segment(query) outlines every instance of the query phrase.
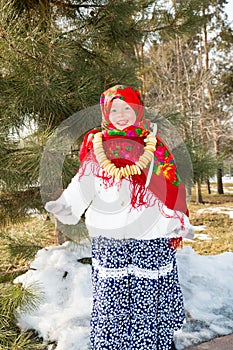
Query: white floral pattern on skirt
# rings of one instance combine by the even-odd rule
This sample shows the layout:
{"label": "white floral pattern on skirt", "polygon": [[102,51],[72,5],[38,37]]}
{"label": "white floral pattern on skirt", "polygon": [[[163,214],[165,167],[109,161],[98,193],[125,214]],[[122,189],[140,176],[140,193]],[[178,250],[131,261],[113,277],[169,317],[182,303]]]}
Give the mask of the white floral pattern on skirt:
{"label": "white floral pattern on skirt", "polygon": [[92,252],[93,260],[92,271],[93,293],[93,308],[91,318],[91,350],[170,350],[174,331],[181,328],[185,319],[182,293],[178,278],[175,251],[169,244],[169,239],[140,240],[130,239],[121,240],[98,237],[92,240]]}

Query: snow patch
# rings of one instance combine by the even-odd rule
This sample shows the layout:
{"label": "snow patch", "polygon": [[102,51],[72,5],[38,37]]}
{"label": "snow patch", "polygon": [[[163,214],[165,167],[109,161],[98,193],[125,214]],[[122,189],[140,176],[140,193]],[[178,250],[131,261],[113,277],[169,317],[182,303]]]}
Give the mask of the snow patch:
{"label": "snow patch", "polygon": [[91,266],[83,264],[77,261],[85,256],[90,256],[90,245],[82,246],[75,250],[73,244],[65,243],[64,245],[56,247],[49,247],[38,251],[37,255],[30,267],[34,270],[30,270],[25,274],[20,276],[15,279],[15,283],[22,283],[25,287],[29,285],[36,285],[43,297],[37,310],[29,313],[23,313],[18,318],[18,324],[22,330],[35,329],[44,340],[55,341],[58,343],[56,350],[83,350],[88,349],[89,339],[89,321],[92,304]]}
{"label": "snow patch", "polygon": [[183,332],[176,335],[176,345],[178,350],[184,349],[189,346],[203,342],[222,335],[226,335],[232,333],[233,323],[233,311],[232,307],[233,299],[233,254],[228,252],[213,256],[203,256],[199,255],[190,247],[187,246],[178,252],[177,256],[180,282],[183,289],[186,313],[186,323],[183,327]]}
{"label": "snow patch", "polygon": [[198,226],[193,226],[194,231],[202,231],[206,230],[206,226],[204,225],[200,225]]}
{"label": "snow patch", "polygon": [[[56,350],[90,350],[89,339],[89,324],[92,305],[91,266],[82,264],[77,260],[90,255],[90,244],[87,242],[81,246],[70,243],[66,243],[58,247],[49,247],[39,251],[30,267],[36,270],[31,270],[15,279],[15,283],[21,283],[25,286],[33,284],[39,285],[44,294],[38,309],[32,312],[20,314],[18,318],[18,324],[22,330],[35,329],[45,340],[56,341],[57,345]],[[205,341],[218,336],[231,333],[233,326],[233,312],[232,308],[233,298],[233,254],[229,252],[214,256],[199,256],[191,247],[187,246],[177,252],[177,257],[180,280],[184,295],[187,322],[184,326],[182,332],[177,332],[175,338],[176,345],[178,350],[184,349],[188,346]]]}
{"label": "snow patch", "polygon": [[199,240],[206,241],[210,241],[213,239],[207,235],[209,234],[195,234],[194,237],[195,238]]}
{"label": "snow patch", "polygon": [[209,212],[223,214],[229,215],[230,219],[233,219],[233,207],[227,207],[229,208],[223,207],[219,206],[221,207],[212,207],[200,209],[196,212],[199,214],[201,214]]}

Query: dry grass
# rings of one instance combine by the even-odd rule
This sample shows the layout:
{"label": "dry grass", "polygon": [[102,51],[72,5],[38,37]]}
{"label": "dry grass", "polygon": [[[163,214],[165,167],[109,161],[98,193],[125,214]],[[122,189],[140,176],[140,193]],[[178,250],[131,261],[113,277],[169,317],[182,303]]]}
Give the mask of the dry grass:
{"label": "dry grass", "polygon": [[[228,194],[222,195],[218,195],[215,193],[211,195],[207,194],[206,190],[203,186],[203,194],[204,204],[196,204],[193,198],[189,204],[190,216],[191,223],[195,226],[204,225],[206,226],[206,230],[199,232],[196,231],[196,233],[200,233],[208,235],[211,240],[207,241],[200,240],[195,238],[193,242],[184,244],[191,245],[196,252],[202,255],[214,255],[219,254],[225,252],[233,252],[233,219],[230,219],[229,215],[224,213],[218,213],[206,210],[205,212],[201,213],[197,212],[201,209],[215,208],[217,211],[217,208],[225,208],[224,212],[229,210],[230,208],[233,213],[233,195]],[[228,188],[232,188],[233,184],[227,184],[223,186],[227,189]]]}

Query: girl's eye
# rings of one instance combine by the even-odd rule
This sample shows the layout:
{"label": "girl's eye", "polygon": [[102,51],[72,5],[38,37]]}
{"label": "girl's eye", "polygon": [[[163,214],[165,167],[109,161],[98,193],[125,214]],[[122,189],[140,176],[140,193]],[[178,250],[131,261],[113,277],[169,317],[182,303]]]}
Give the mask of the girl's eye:
{"label": "girl's eye", "polygon": [[113,112],[117,112],[117,110],[115,109],[111,109],[111,114]]}

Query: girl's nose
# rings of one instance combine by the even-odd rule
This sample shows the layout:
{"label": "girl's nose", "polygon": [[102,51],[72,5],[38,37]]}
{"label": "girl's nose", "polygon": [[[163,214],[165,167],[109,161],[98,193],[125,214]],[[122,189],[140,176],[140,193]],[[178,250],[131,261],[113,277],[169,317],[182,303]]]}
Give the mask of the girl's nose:
{"label": "girl's nose", "polygon": [[120,114],[123,115],[124,115],[126,111],[123,105],[120,110]]}

